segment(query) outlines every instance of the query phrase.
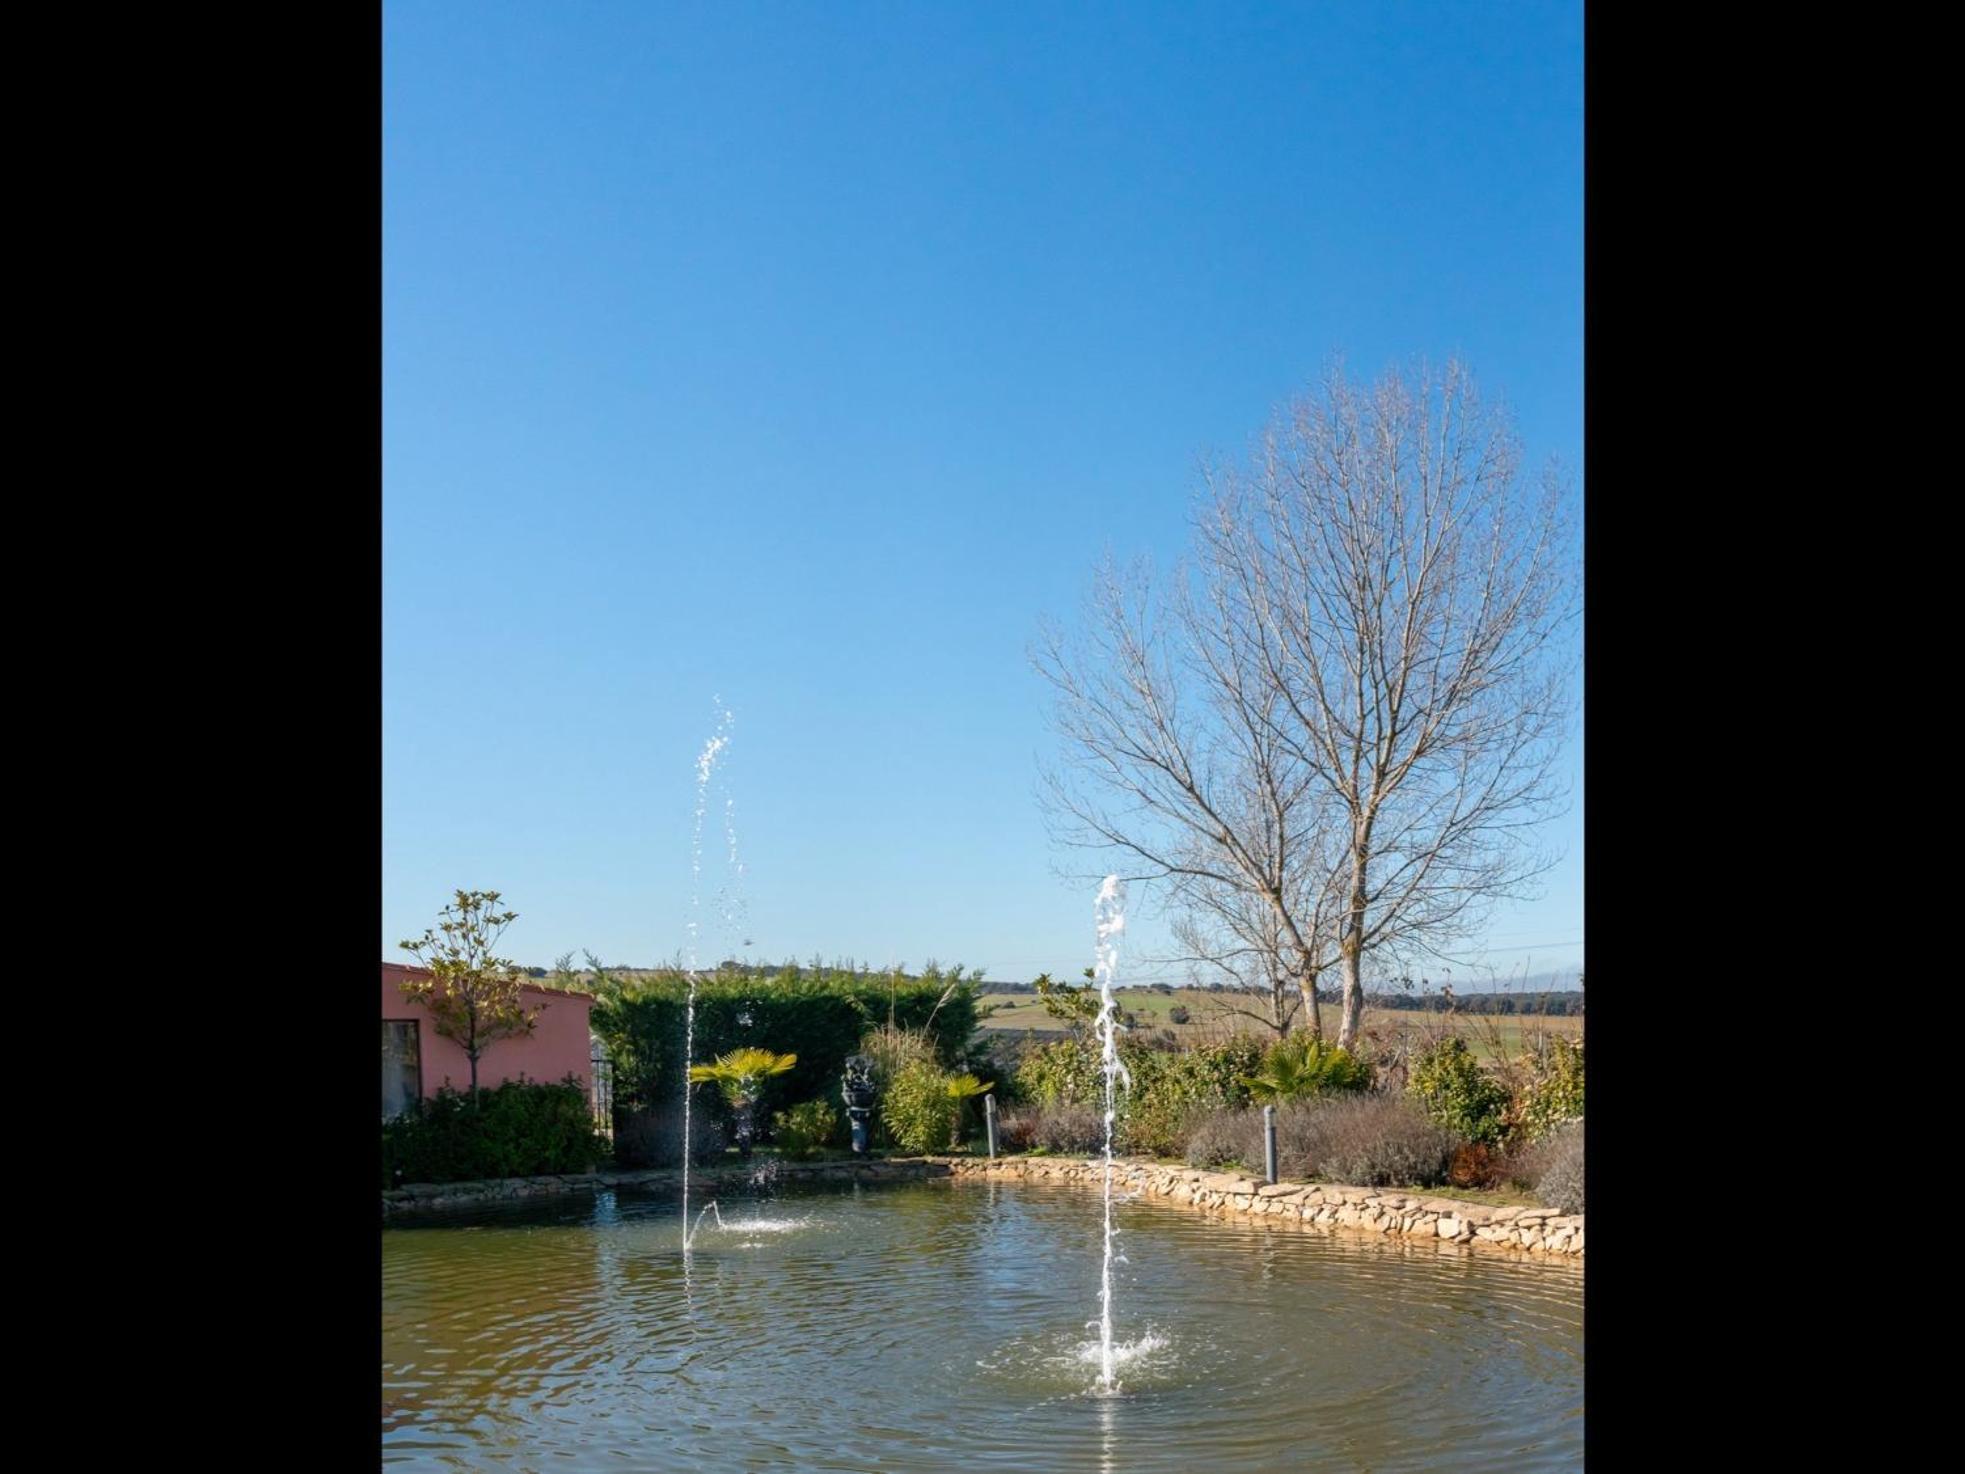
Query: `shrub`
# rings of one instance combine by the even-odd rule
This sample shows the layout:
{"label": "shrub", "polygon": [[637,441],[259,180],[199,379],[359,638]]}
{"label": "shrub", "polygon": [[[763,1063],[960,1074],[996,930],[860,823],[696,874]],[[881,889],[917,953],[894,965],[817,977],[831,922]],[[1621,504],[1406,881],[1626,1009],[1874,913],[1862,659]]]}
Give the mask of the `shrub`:
{"label": "shrub", "polygon": [[1186,1160],[1191,1166],[1210,1170],[1227,1167],[1247,1167],[1252,1161],[1261,1163],[1264,1153],[1260,1114],[1246,1109],[1214,1109],[1198,1115],[1191,1124],[1185,1151]]}
{"label": "shrub", "polygon": [[887,1085],[881,1097],[879,1109],[882,1124],[893,1143],[905,1152],[919,1153],[943,1150],[950,1138],[958,1102],[948,1091],[948,1077],[931,1063],[917,1059],[902,1066]]}
{"label": "shrub", "polygon": [[[1341,1094],[1287,1103],[1276,1110],[1279,1175],[1298,1180],[1317,1178],[1351,1186],[1434,1186],[1445,1180],[1454,1139],[1412,1102],[1395,1095]],[[1239,1166],[1253,1170],[1265,1159],[1261,1112],[1245,1108],[1212,1112],[1196,1119],[1187,1141],[1187,1161],[1197,1167]]]}
{"label": "shrub", "polygon": [[1504,1169],[1503,1157],[1499,1149],[1480,1143],[1464,1143],[1453,1150],[1447,1172],[1447,1182],[1456,1187],[1481,1189],[1495,1186],[1501,1179]]}
{"label": "shrub", "polygon": [[404,1116],[382,1125],[382,1181],[385,1188],[403,1182],[440,1182],[589,1171],[606,1155],[606,1141],[596,1132],[585,1088],[573,1076],[554,1084],[514,1080],[472,1095],[445,1087]]}
{"label": "shrub", "polygon": [[1103,1153],[1105,1130],[1102,1111],[1083,1105],[1056,1105],[1048,1107],[1025,1107],[998,1116],[998,1143],[1001,1150],[1008,1152],[1036,1150],[1066,1154]]}
{"label": "shrub", "polygon": [[873,1078],[877,1089],[883,1089],[907,1067],[916,1064],[935,1066],[939,1061],[932,1038],[923,1031],[895,1025],[883,1025],[867,1032],[860,1040],[855,1052],[871,1059]]}
{"label": "shrub", "polygon": [[1565,1214],[1582,1214],[1585,1210],[1584,1134],[1580,1126],[1570,1126],[1549,1139],[1547,1164],[1535,1187],[1536,1195],[1543,1204]]}
{"label": "shrub", "polygon": [[1331,1182],[1361,1186],[1439,1186],[1445,1179],[1455,1142],[1453,1135],[1408,1099],[1395,1095],[1340,1095],[1286,1106],[1278,1110],[1279,1153],[1287,1162],[1293,1154],[1309,1162],[1315,1174]]}
{"label": "shrub", "polygon": [[1567,1214],[1584,1212],[1584,1130],[1580,1123],[1573,1123],[1557,1130],[1512,1158],[1507,1165],[1505,1175],[1512,1185],[1531,1191],[1543,1205]]}
{"label": "shrub", "polygon": [[1518,1128],[1523,1139],[1530,1142],[1542,1140],[1570,1121],[1581,1119],[1584,1114],[1584,1053],[1582,1043],[1556,1035],[1542,1058],[1531,1061],[1532,1077],[1517,1106]]}
{"label": "shrub", "polygon": [[[1218,1044],[1185,1050],[1142,1039],[1121,1041],[1120,1054],[1131,1081],[1121,1086],[1115,1144],[1124,1151],[1157,1155],[1177,1155],[1184,1149],[1191,1119],[1208,1109],[1247,1102],[1248,1090],[1241,1080],[1260,1065],[1263,1046],[1253,1038],[1237,1037]],[[1071,1105],[1095,1108],[1102,1118],[1105,1080],[1097,1046],[1088,1040],[1068,1039],[1053,1042],[1026,1053],[1016,1075],[1020,1097],[1041,1107]],[[1102,1120],[1097,1150],[1103,1150]]]}
{"label": "shrub", "polygon": [[830,1102],[821,1098],[806,1101],[774,1116],[777,1145],[784,1154],[795,1157],[809,1157],[833,1142],[837,1135],[841,1118]]}
{"label": "shrub", "polygon": [[1433,1119],[1466,1140],[1491,1145],[1498,1144],[1505,1134],[1510,1103],[1509,1092],[1501,1082],[1481,1068],[1462,1037],[1450,1036],[1422,1051],[1411,1065],[1408,1090]]}
{"label": "shrub", "polygon": [[1191,1011],[1184,1005],[1175,1005],[1169,1009],[1168,1016],[1170,1022],[1176,1025],[1187,1025],[1191,1020]]}
{"label": "shrub", "polygon": [[1117,1125],[1118,1143],[1125,1151],[1160,1156],[1178,1156],[1184,1149],[1194,1118],[1207,1111],[1248,1101],[1248,1091],[1243,1077],[1260,1060],[1261,1044],[1254,1039],[1242,1037],[1207,1047],[1183,1051],[1136,1048],[1121,1051],[1131,1077],[1131,1085],[1121,1095]]}
{"label": "shrub", "polygon": [[1083,1104],[1103,1093],[1103,1079],[1099,1054],[1095,1045],[1083,1039],[1059,1039],[1026,1050],[1014,1074],[1020,1097],[1041,1108],[1060,1104]]}
{"label": "shrub", "polygon": [[900,1143],[890,1127],[884,1106],[894,1082],[904,1072],[915,1066],[939,1075],[940,1064],[932,1039],[923,1031],[890,1024],[884,1024],[864,1035],[855,1051],[871,1060],[871,1077],[875,1092],[876,1110],[870,1123],[873,1145],[885,1149],[896,1148]]}
{"label": "shrub", "polygon": [[998,1113],[997,1122],[997,1142],[999,1150],[1007,1154],[1022,1153],[1037,1146],[1037,1127],[1043,1113],[1040,1107],[1018,1107]]}
{"label": "shrub", "polygon": [[[683,1112],[679,1101],[659,1108],[617,1108],[615,1112],[614,1157],[619,1166],[635,1168],[667,1168],[681,1165]],[[690,1127],[692,1161],[699,1165],[721,1158],[729,1139],[723,1123],[707,1110],[693,1109]]]}

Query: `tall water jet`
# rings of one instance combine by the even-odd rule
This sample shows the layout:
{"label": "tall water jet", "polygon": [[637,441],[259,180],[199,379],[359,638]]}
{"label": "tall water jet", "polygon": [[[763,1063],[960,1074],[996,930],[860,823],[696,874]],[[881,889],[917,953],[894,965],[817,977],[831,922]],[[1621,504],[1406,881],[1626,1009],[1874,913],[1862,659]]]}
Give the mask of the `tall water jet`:
{"label": "tall water jet", "polygon": [[740,948],[748,948],[751,944],[748,934],[748,901],[744,891],[745,867],[740,857],[735,822],[735,798],[726,794],[723,812],[724,835],[727,849],[725,881],[719,893],[718,907],[722,927],[720,938],[728,957],[739,958]]}
{"label": "tall water jet", "polygon": [[1113,1248],[1113,1151],[1117,1085],[1123,1080],[1129,1089],[1131,1080],[1119,1057],[1117,1046],[1117,1008],[1113,987],[1119,956],[1118,938],[1125,926],[1125,886],[1117,875],[1107,875],[1102,882],[1095,903],[1097,950],[1095,975],[1099,984],[1101,1004],[1097,1018],[1104,1082],[1104,1229],[1100,1308],[1100,1389],[1109,1393],[1115,1389],[1111,1315]]}
{"label": "tall water jet", "polygon": [[[693,823],[691,869],[691,914],[687,926],[687,991],[683,1069],[682,1201],[683,1250],[686,1257],[690,1249],[689,1188],[693,1084],[688,1075],[693,1062],[693,1030],[699,968],[698,947],[700,929],[702,844],[710,778],[718,758],[729,745],[734,718],[717,697],[718,728],[706,743],[697,761],[697,789]],[[734,859],[735,843],[733,830],[729,839]]]}

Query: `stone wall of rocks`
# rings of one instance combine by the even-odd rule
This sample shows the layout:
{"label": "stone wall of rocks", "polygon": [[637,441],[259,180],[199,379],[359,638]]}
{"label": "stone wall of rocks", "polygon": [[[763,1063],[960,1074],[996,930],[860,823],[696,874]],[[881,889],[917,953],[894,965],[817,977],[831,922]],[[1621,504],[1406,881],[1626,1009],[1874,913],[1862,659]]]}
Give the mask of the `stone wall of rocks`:
{"label": "stone wall of rocks", "polygon": [[[1115,1186],[1129,1192],[1212,1210],[1313,1229],[1350,1230],[1417,1237],[1477,1247],[1580,1258],[1584,1252],[1584,1217],[1536,1207],[1499,1207],[1384,1189],[1297,1183],[1265,1184],[1249,1176],[1123,1160],[1115,1162]],[[1103,1181],[1103,1159],[1028,1157],[989,1159],[957,1157],[941,1159],[956,1178],[1002,1178],[1100,1188]]]}
{"label": "stone wall of rocks", "polygon": [[[1248,1176],[1120,1159],[1115,1165],[1115,1182],[1122,1190],[1199,1208],[1314,1229],[1392,1234],[1469,1246],[1581,1258],[1584,1252],[1584,1218],[1535,1207],[1499,1207],[1390,1190],[1319,1184],[1264,1184]],[[934,1177],[1011,1179],[1099,1189],[1103,1179],[1103,1160],[1065,1157],[941,1157],[799,1163],[763,1161],[750,1166],[725,1166],[692,1173],[692,1185],[705,1203],[711,1195],[763,1181],[885,1181]],[[679,1169],[655,1169],[409,1186],[381,1193],[383,1218],[621,1186],[680,1191]]]}
{"label": "stone wall of rocks", "polygon": [[[588,1173],[433,1184],[413,1184],[381,1193],[384,1219],[412,1213],[430,1212],[622,1186],[680,1189],[680,1169],[608,1170]],[[707,1194],[739,1188],[760,1180],[838,1180],[881,1181],[949,1175],[946,1167],[927,1158],[798,1163],[763,1160],[749,1166],[724,1166],[691,1172],[692,1189]]]}

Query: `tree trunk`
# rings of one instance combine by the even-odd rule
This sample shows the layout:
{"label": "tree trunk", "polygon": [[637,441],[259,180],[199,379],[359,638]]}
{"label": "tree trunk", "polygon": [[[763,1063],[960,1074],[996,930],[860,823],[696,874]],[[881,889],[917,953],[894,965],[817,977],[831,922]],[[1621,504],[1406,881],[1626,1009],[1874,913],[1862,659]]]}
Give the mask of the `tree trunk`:
{"label": "tree trunk", "polygon": [[1362,1022],[1363,996],[1361,973],[1367,901],[1367,871],[1370,825],[1368,819],[1354,842],[1350,891],[1340,942],[1342,986],[1342,1012],[1338,1042],[1339,1047],[1355,1052]]}
{"label": "tree trunk", "polygon": [[1363,998],[1359,949],[1355,937],[1348,936],[1343,943],[1341,965],[1342,987],[1342,1006],[1338,1046],[1354,1052],[1361,1029]]}
{"label": "tree trunk", "polygon": [[1298,986],[1303,995],[1307,1009],[1310,1030],[1313,1036],[1319,1039],[1323,1037],[1320,1006],[1317,996],[1317,973],[1298,974]]}

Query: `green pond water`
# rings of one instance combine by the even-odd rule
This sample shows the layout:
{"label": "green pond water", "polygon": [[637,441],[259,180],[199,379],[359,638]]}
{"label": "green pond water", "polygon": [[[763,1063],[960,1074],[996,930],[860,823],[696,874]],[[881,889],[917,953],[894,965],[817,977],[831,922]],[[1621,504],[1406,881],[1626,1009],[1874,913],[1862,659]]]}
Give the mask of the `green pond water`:
{"label": "green pond water", "polygon": [[619,1190],[544,1206],[488,1210],[383,1230],[383,1463],[405,1470],[1059,1470],[1063,1471],[1552,1470],[1583,1465],[1583,1272],[1572,1265],[1225,1221],[1149,1200],[1121,1204],[1114,1338],[1130,1346],[1115,1395],[1096,1392],[1100,1198],[1060,1187],[945,1181],[801,1189],[721,1200],[724,1228],[706,1223],[685,1263],[676,1198]]}

